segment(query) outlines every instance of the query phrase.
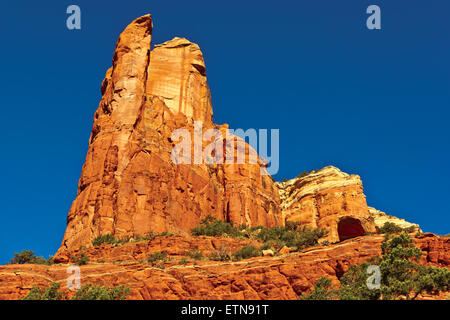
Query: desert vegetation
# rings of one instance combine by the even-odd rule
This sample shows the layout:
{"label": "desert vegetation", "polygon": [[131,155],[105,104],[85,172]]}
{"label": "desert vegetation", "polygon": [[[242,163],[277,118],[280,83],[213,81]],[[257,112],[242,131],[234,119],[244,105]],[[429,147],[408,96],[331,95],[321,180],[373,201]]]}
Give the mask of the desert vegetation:
{"label": "desert vegetation", "polygon": [[[312,300],[328,300],[332,299],[351,300],[385,300],[400,299],[413,300],[423,293],[430,293],[435,294],[441,291],[448,291],[450,288],[450,271],[446,268],[441,268],[419,264],[418,261],[422,255],[422,251],[414,245],[413,239],[406,233],[404,232],[399,235],[386,235],[385,239],[381,245],[382,255],[359,265],[352,265],[341,278],[339,288],[333,288],[331,279],[323,277],[317,281],[312,291],[299,297],[299,299]],[[367,283],[371,274],[367,272],[370,265],[375,265],[379,267],[380,273],[380,279],[379,288],[375,288],[369,289]]]}
{"label": "desert vegetation", "polygon": [[20,253],[14,253],[14,258],[10,259],[9,264],[38,264],[49,265],[53,264],[52,259],[52,257],[49,257],[49,259],[44,259],[44,258],[40,256],[36,256],[34,252],[30,250],[22,250],[22,252]]}
{"label": "desert vegetation", "polygon": [[35,286],[31,290],[29,294],[25,296],[22,300],[125,300],[125,296],[129,294],[129,288],[123,285],[116,287],[112,287],[112,288],[100,286],[95,286],[91,284],[86,284],[76,291],[76,292],[70,299],[60,291],[60,284],[54,281],[50,286],[44,289],[39,288]]}
{"label": "desert vegetation", "polygon": [[163,251],[164,252],[156,252],[148,256],[146,262],[150,263],[152,266],[157,267],[161,269],[164,269],[164,261],[165,263],[168,259],[168,255],[167,253]]}
{"label": "desert vegetation", "polygon": [[81,253],[81,254],[77,256],[71,257],[71,262],[75,264],[80,266],[85,265],[87,264],[90,259],[91,258],[87,257],[84,253]]}
{"label": "desert vegetation", "polygon": [[111,244],[116,246],[124,244],[130,242],[135,242],[153,240],[158,237],[168,236],[172,236],[173,234],[174,233],[163,232],[159,234],[155,234],[151,232],[143,236],[139,235],[128,236],[120,238],[118,238],[113,235],[109,234],[101,235],[97,237],[92,241],[92,245],[95,246],[99,246],[103,244]]}
{"label": "desert vegetation", "polygon": [[255,247],[250,245],[251,246],[245,246],[237,250],[232,254],[232,258],[234,261],[238,261],[243,259],[247,259],[252,257],[256,257],[261,255],[261,249]]}
{"label": "desert vegetation", "polygon": [[200,225],[197,226],[191,229],[191,234],[194,236],[220,236],[231,237],[235,238],[244,237],[244,233],[242,232],[246,226],[239,228],[228,222],[223,221],[215,218],[210,215],[201,220]]}
{"label": "desert vegetation", "polygon": [[387,234],[398,234],[402,232],[411,233],[417,231],[417,229],[415,226],[411,226],[406,228],[403,228],[394,223],[390,222],[385,222],[383,226],[382,227],[378,227],[376,228],[378,233]]}
{"label": "desert vegetation", "polygon": [[215,251],[210,254],[208,258],[213,261],[228,261],[232,258],[231,257],[229,253],[229,248],[225,247],[221,246],[223,247],[217,248],[219,249]]}
{"label": "desert vegetation", "polygon": [[[278,226],[270,228],[259,226],[250,228],[244,225],[237,227],[230,223],[215,218],[211,216],[208,216],[201,221],[200,225],[191,229],[192,236],[218,236],[238,238],[244,238],[256,240],[263,243],[263,246],[257,250],[244,249],[252,252],[252,256],[257,256],[261,250],[273,248],[276,251],[285,246],[291,248],[291,251],[298,251],[318,244],[319,239],[327,235],[326,229],[310,229],[304,226],[297,225],[299,224],[287,222],[285,226]],[[243,252],[239,252],[234,256],[238,257],[247,256],[248,254]]]}
{"label": "desert vegetation", "polygon": [[186,252],[186,256],[187,256],[195,261],[201,260],[204,256],[203,251],[202,251],[197,248],[193,248],[195,249]]}

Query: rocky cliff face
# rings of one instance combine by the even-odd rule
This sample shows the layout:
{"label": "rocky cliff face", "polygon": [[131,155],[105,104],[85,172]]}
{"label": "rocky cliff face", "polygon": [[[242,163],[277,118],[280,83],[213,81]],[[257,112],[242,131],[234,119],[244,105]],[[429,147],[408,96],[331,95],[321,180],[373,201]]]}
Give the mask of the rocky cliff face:
{"label": "rocky cliff face", "polygon": [[[271,178],[266,174],[262,161],[244,164],[175,164],[171,159],[171,152],[175,145],[171,138],[174,129],[184,128],[192,134],[202,134],[206,129],[215,128],[226,134],[227,125],[217,126],[212,123],[212,111],[210,94],[206,80],[206,70],[202,54],[198,46],[180,37],[151,48],[152,21],[150,14],[134,20],[120,35],[113,57],[113,65],[107,72],[101,87],[102,99],[96,112],[85,163],[80,177],[77,196],[71,207],[67,221],[67,228],[60,251],[77,249],[80,245],[89,245],[96,236],[109,233],[119,236],[167,231],[185,234],[208,214],[238,224],[271,226],[282,223],[278,191]],[[231,149],[237,157],[240,151],[249,154],[245,142],[234,144]],[[201,121],[202,129],[196,129],[193,121]]]}
{"label": "rocky cliff face", "polygon": [[148,67],[148,85],[146,89],[147,96],[158,96],[173,114],[181,113],[191,119],[202,121],[205,127],[212,127],[212,117],[213,113],[211,104],[210,93],[206,79],[206,69],[202,53],[198,45],[190,42],[186,39],[182,38],[174,38],[174,39],[154,47],[150,54],[150,63]]}
{"label": "rocky cliff face", "polygon": [[295,222],[314,228],[326,228],[329,232],[328,241],[335,242],[362,235],[368,232],[375,232],[375,225],[373,217],[368,208],[360,177],[356,175],[349,175],[334,167],[330,166],[301,177],[295,178],[285,182],[277,183],[280,193],[282,213],[285,220]]}

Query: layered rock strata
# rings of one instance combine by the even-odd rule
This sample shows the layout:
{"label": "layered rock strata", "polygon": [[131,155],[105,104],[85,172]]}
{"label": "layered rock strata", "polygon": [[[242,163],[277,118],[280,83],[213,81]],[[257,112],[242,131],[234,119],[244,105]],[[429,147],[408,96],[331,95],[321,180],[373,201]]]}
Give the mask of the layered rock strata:
{"label": "layered rock strata", "polygon": [[320,170],[312,172],[304,176],[298,177],[285,182],[278,182],[283,218],[287,221],[295,222],[313,228],[324,228],[328,230],[328,241],[335,242],[362,235],[368,232],[376,232],[373,216],[369,212],[360,177],[356,175],[349,175],[332,166],[328,166]]}

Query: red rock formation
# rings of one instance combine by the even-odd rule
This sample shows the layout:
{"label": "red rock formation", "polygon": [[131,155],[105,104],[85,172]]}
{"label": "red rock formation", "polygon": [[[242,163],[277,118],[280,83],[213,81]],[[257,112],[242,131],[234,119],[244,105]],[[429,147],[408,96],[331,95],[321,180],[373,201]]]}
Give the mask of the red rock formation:
{"label": "red rock formation", "polygon": [[314,228],[326,228],[329,232],[328,239],[331,243],[358,236],[364,235],[367,232],[375,232],[375,225],[373,217],[368,208],[363,190],[362,183],[359,176],[355,175],[349,175],[332,166],[330,166],[301,177],[295,178],[285,182],[277,183],[282,201],[281,205],[284,219]]}
{"label": "red rock formation", "polygon": [[[383,236],[366,236],[347,240],[338,244],[328,246],[311,248],[298,253],[290,253],[274,257],[259,257],[237,262],[199,261],[197,265],[179,265],[178,262],[187,250],[197,247],[207,253],[222,245],[233,249],[250,244],[248,240],[241,242],[237,240],[202,237],[198,238],[163,237],[147,242],[129,243],[119,247],[107,246],[96,248],[89,248],[83,251],[96,263],[81,267],[81,284],[90,283],[106,286],[117,286],[123,284],[130,287],[129,299],[296,299],[298,295],[310,291],[318,279],[323,276],[330,277],[337,286],[339,279],[351,264],[358,264],[372,257],[380,254],[380,245],[383,240]],[[52,281],[60,282],[62,290],[70,295],[66,282],[68,265],[45,266],[41,265],[0,265],[0,299],[17,299],[26,295],[33,286],[48,287]],[[423,252],[422,263],[443,267],[450,267],[450,239],[426,233],[424,237],[414,239],[415,243]],[[166,251],[174,260],[166,261],[164,269],[153,267],[149,264],[138,261],[154,251]],[[446,298],[447,293],[432,298]]]}
{"label": "red rock formation", "polygon": [[[225,134],[227,126],[217,126],[212,123],[212,110],[203,57],[199,47],[185,39],[176,38],[150,49],[152,22],[149,14],[134,20],[120,35],[113,57],[113,66],[107,72],[101,87],[102,98],[95,115],[88,151],[79,182],[78,193],[68,215],[68,224],[59,254],[65,250],[72,250],[84,245],[89,245],[96,236],[109,233],[119,236],[167,231],[185,234],[206,216],[210,215],[239,224],[271,226],[283,223],[280,212],[278,191],[270,177],[266,175],[262,162],[241,164],[175,164],[170,157],[175,144],[171,139],[174,129],[185,128],[192,134],[202,134],[194,125],[194,121],[202,121],[203,131],[214,127]],[[236,143],[229,151],[249,153],[241,144]]]}
{"label": "red rock formation", "polygon": [[[92,264],[81,267],[82,282],[110,286],[126,285],[132,289],[128,299],[294,299],[301,294],[309,291],[320,277],[327,276],[336,284],[349,265],[360,263],[380,253],[381,236],[361,236],[387,221],[409,226],[406,222],[368,208],[359,176],[346,174],[333,167],[327,167],[306,176],[275,184],[266,171],[263,162],[249,146],[239,137],[233,145],[226,139],[228,125],[217,126],[213,123],[210,93],[207,85],[205,64],[199,47],[183,38],[175,38],[151,49],[152,20],[149,14],[134,20],[120,35],[113,55],[113,66],[108,70],[101,86],[102,98],[95,115],[88,151],[79,182],[78,192],[68,215],[68,223],[62,245],[54,260],[59,263],[69,263],[71,258],[82,253],[89,257]],[[179,265],[178,261],[194,248],[202,250],[206,256],[222,247],[231,252],[248,245],[261,246],[257,241],[202,237],[191,238],[186,235],[207,215],[238,224],[270,226],[283,225],[286,220],[317,228],[326,228],[329,232],[328,241],[344,241],[335,245],[311,248],[299,253],[291,253],[288,247],[281,248],[281,256],[260,257],[238,262],[199,261],[197,265]],[[53,281],[59,281],[66,293],[67,265],[14,265],[0,266],[0,299],[16,299],[27,294],[33,286],[46,287]],[[173,131],[185,128],[191,137],[200,136],[209,129],[218,129],[223,135],[214,139],[214,143],[224,147],[222,155],[213,154],[221,161],[210,164],[204,161],[192,164],[176,164],[170,155],[178,141],[173,141]],[[450,239],[427,235],[415,241],[424,253],[422,264],[450,267]],[[112,234],[118,237],[136,234],[159,233],[164,231],[175,232],[177,236],[159,237],[150,241],[132,242],[119,246],[106,245],[91,247],[92,240],[100,234]],[[163,270],[142,261],[149,255],[160,250],[166,252],[172,260],[167,261]],[[187,144],[192,147],[191,158],[195,158],[197,145],[194,138]],[[227,163],[228,157],[234,160],[244,155],[245,164]],[[202,143],[200,153],[208,148]],[[255,163],[249,160],[255,154]]]}
{"label": "red rock formation", "polygon": [[159,97],[173,114],[182,113],[189,118],[203,122],[204,126],[208,127],[212,127],[212,110],[210,93],[206,79],[206,69],[202,53],[197,45],[183,38],[176,38],[156,46],[150,53],[150,63],[147,70],[149,79],[145,94]]}

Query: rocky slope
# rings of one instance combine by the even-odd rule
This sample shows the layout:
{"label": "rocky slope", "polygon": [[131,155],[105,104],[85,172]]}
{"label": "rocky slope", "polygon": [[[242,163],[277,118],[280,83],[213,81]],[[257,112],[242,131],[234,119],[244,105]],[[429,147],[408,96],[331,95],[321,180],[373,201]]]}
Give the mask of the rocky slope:
{"label": "rocky slope", "polygon": [[[177,236],[159,238],[146,242],[130,243],[117,247],[109,245],[83,250],[91,259],[91,264],[81,267],[82,284],[89,283],[111,286],[123,284],[130,287],[129,299],[296,299],[298,295],[310,291],[317,280],[323,276],[330,277],[335,285],[339,284],[339,279],[351,264],[361,263],[373,256],[380,254],[380,246],[383,236],[367,236],[350,239],[334,245],[311,248],[298,253],[290,253],[274,257],[260,257],[234,262],[200,261],[195,266],[191,261],[186,265],[179,265],[178,261],[187,251],[197,247],[206,254],[223,245],[233,249],[250,244],[249,240],[240,241],[227,238],[211,238],[207,237],[189,238]],[[0,299],[17,299],[27,294],[32,286],[47,287],[53,281],[60,282],[63,291],[70,294],[66,284],[68,265],[61,264],[52,266],[34,265],[12,265],[0,266]],[[424,237],[414,239],[416,244],[423,252],[422,263],[435,266],[450,267],[450,239],[437,237],[426,233]],[[153,267],[148,263],[139,262],[142,258],[155,251],[166,251],[173,260],[166,262],[164,269]],[[445,299],[448,293],[444,293],[436,298]]]}

